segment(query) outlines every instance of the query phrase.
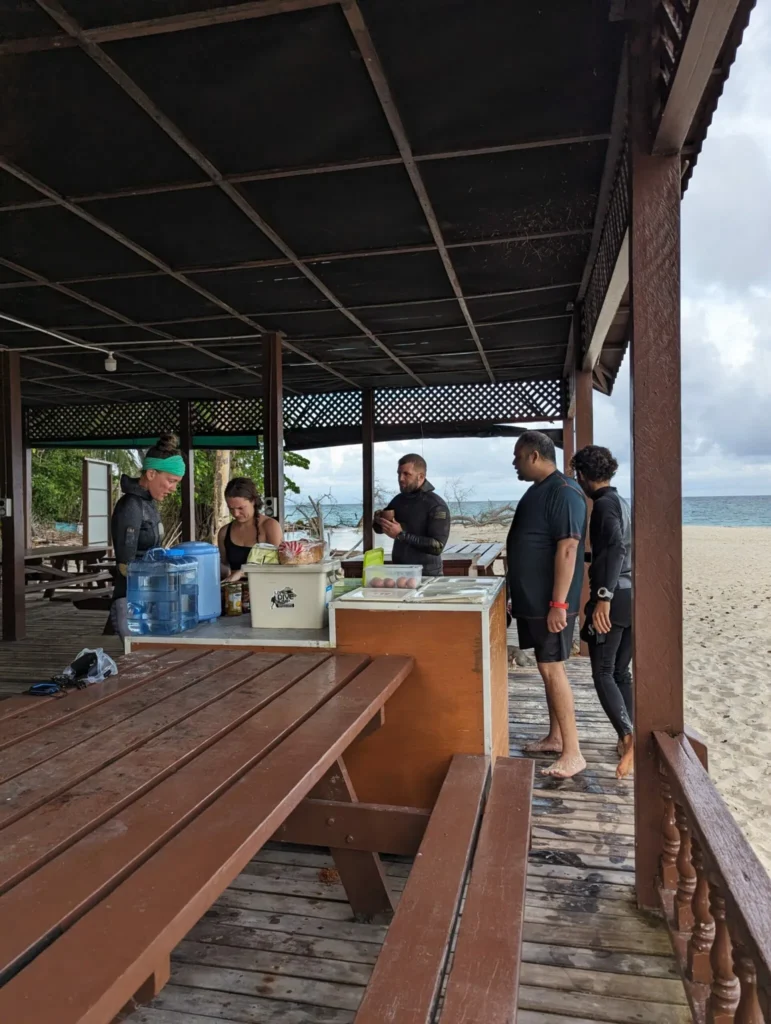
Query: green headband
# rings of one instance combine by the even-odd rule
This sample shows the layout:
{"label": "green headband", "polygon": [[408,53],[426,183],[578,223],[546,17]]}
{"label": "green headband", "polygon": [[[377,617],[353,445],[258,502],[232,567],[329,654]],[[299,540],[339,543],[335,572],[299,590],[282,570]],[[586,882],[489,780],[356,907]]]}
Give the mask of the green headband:
{"label": "green headband", "polygon": [[181,455],[174,455],[164,458],[146,457],[143,462],[143,470],[151,469],[172,474],[180,477],[184,477],[186,470],[185,461]]}

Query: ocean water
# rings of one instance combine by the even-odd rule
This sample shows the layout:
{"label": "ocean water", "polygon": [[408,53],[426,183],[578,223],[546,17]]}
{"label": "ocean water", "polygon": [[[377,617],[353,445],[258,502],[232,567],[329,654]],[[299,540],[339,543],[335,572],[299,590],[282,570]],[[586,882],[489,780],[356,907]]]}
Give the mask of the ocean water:
{"label": "ocean water", "polygon": [[[735,527],[744,526],[771,527],[771,495],[761,496],[730,496],[688,497],[683,499],[683,512],[682,521],[684,525],[722,526]],[[362,517],[362,505],[355,503],[323,505],[326,528],[355,528]],[[469,515],[475,515],[506,505],[506,501],[466,501],[460,506],[451,504],[451,511],[456,514],[462,512]],[[302,517],[304,508],[300,502],[300,509],[288,499],[287,504],[287,518],[291,521]],[[511,504],[516,506],[516,500],[512,499]]]}

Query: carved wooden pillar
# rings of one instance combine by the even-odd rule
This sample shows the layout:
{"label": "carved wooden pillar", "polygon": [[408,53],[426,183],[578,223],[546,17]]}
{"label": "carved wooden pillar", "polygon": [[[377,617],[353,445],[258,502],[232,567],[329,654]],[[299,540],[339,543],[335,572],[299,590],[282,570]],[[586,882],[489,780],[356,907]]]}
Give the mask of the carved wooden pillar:
{"label": "carved wooden pillar", "polygon": [[712,974],[710,963],[710,954],[715,936],[715,924],[710,912],[710,897],[709,884],[701,846],[696,836],[691,836],[691,858],[696,877],[696,885],[693,895],[692,905],[694,924],[688,948],[687,976],[691,981],[704,984],[711,984]]}
{"label": "carved wooden pillar", "polygon": [[691,832],[684,809],[677,803],[675,814],[676,823],[679,834],[679,850],[677,858],[678,882],[674,904],[675,926],[679,931],[688,932],[693,928],[694,920],[692,902],[697,883],[695,871],[691,861]]}
{"label": "carved wooden pillar", "polygon": [[707,1002],[706,1013],[706,1024],[733,1024],[735,1010],[739,1001],[739,981],[733,970],[732,944],[726,920],[726,904],[718,884],[710,880],[710,910],[715,923],[715,940],[712,947],[710,958],[713,977],[710,996]]}
{"label": "carved wooden pillar", "polygon": [[660,773],[660,789],[664,807],[664,813],[661,825],[662,849],[661,848],[660,867],[661,880],[665,889],[674,890],[678,883],[678,872],[677,861],[680,848],[680,835],[676,822],[675,806],[669,782],[662,767]]}
{"label": "carved wooden pillar", "polygon": [[764,1024],[764,1019],[758,998],[757,985],[757,975],[754,963],[745,947],[737,943],[733,949],[734,971],[739,980],[740,990],[740,998],[734,1016],[734,1024]]}

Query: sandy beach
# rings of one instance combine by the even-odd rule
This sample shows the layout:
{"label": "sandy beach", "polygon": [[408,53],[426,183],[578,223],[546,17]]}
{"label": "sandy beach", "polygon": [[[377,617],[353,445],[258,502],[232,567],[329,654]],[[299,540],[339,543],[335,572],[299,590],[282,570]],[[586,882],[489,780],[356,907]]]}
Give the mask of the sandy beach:
{"label": "sandy beach", "polygon": [[[771,651],[771,529],[688,526],[684,528],[684,650],[686,721],[703,735],[709,747],[710,772],[726,802],[766,868],[771,873]],[[505,540],[505,529],[454,527],[450,540]]]}

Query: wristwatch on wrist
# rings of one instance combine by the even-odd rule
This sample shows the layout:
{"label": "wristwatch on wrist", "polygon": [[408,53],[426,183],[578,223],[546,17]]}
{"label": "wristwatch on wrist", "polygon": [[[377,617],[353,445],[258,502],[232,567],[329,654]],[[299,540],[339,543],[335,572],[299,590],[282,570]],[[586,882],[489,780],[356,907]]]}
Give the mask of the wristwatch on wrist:
{"label": "wristwatch on wrist", "polygon": [[600,587],[598,590],[598,599],[606,601],[611,601],[613,597],[613,593],[608,589],[604,587]]}

